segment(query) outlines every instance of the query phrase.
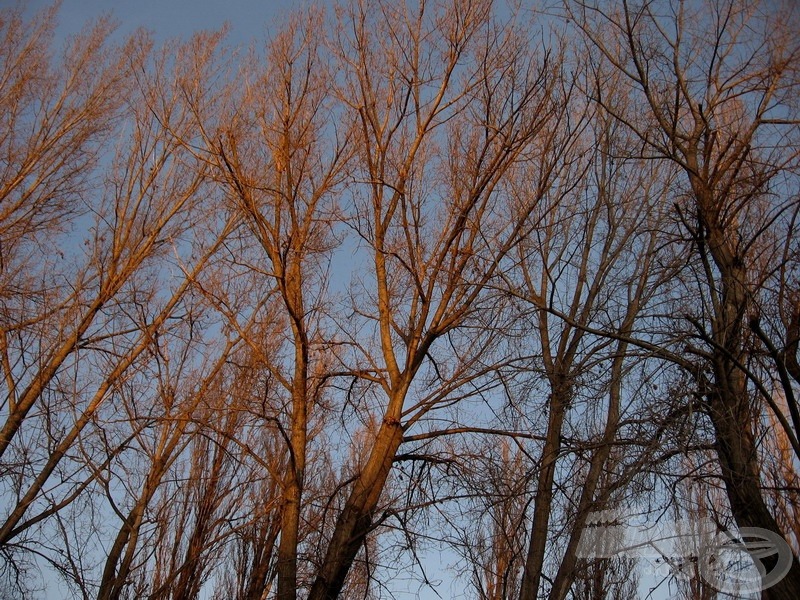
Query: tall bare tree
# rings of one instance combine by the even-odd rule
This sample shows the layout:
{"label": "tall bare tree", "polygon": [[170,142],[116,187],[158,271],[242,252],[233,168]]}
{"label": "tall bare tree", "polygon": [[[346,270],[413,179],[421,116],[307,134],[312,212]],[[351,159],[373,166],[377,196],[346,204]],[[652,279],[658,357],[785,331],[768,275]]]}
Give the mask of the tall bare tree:
{"label": "tall bare tree", "polygon": [[[718,520],[780,533],[797,552],[800,316],[798,222],[798,44],[791,34],[798,15],[766,4],[664,0],[610,3],[572,0],[546,21],[488,0],[417,1],[346,0],[328,15],[311,8],[286,19],[264,49],[228,48],[221,30],[159,47],[141,32],[115,46],[109,21],[91,24],[56,56],[51,44],[56,8],[25,22],[18,10],[0,11],[0,489],[0,554],[12,578],[37,561],[47,561],[79,596],[196,599],[208,594],[245,600],[379,596],[392,562],[414,565],[422,585],[430,584],[422,553],[435,543],[458,550],[481,598],[630,597],[635,578],[626,559],[581,560],[577,550],[591,514],[618,503],[672,502],[677,515],[699,511],[723,486],[730,507],[715,507]],[[763,593],[771,599],[800,596],[797,559],[787,577]],[[695,580],[681,591],[713,595],[710,587]]]}
{"label": "tall bare tree", "polygon": [[[590,512],[607,509],[606,505],[630,479],[632,467],[652,458],[652,439],[629,417],[635,404],[645,400],[641,385],[628,383],[628,373],[636,357],[627,341],[640,324],[658,287],[653,265],[660,238],[657,223],[670,180],[668,170],[626,154],[631,139],[615,121],[591,103],[591,94],[613,85],[579,58],[586,75],[573,81],[575,97],[568,99],[570,108],[559,128],[552,167],[558,174],[535,215],[537,226],[521,245],[515,273],[510,270],[506,278],[512,292],[530,309],[527,346],[533,359],[518,364],[530,374],[524,398],[513,398],[515,406],[530,407],[530,427],[542,433],[542,446],[531,450],[536,458],[528,548],[519,595],[523,598],[565,598],[575,582],[578,544]],[[536,172],[546,169],[534,162],[529,175],[520,181],[537,181]],[[624,462],[616,445],[625,443],[627,450]],[[547,593],[542,583],[551,567]],[[641,444],[627,443],[637,435]],[[525,195],[524,183],[517,193]],[[626,98],[618,96],[620,107]]]}
{"label": "tall bare tree", "polygon": [[[792,190],[798,157],[798,118],[796,102],[798,83],[797,13],[790,5],[731,2],[624,2],[616,7],[586,2],[569,3],[569,13],[603,56],[623,77],[640,110],[628,113],[597,99],[638,137],[644,155],[671,162],[683,172],[683,189],[672,201],[688,243],[685,247],[694,299],[682,305],[678,313],[690,327],[694,341],[686,346],[698,392],[714,426],[719,466],[732,512],[740,527],[759,527],[786,537],[766,494],[758,423],[769,412],[780,424],[797,454],[797,404],[782,408],[774,400],[771,383],[753,368],[755,334],[748,325],[762,303],[771,303],[764,284],[781,268],[786,240],[794,237],[784,224],[793,222],[798,200]],[[795,557],[790,573],[763,594],[770,598],[796,598],[800,593],[800,564]],[[792,337],[780,337],[774,354],[779,359],[773,369],[792,362]],[[770,569],[775,557],[764,562]]]}
{"label": "tall bare tree", "polygon": [[[360,369],[351,369],[376,387],[380,395],[371,409],[378,425],[353,476],[344,506],[339,514],[309,597],[319,599],[338,596],[355,557],[372,527],[381,496],[406,431],[439,406],[454,402],[462,385],[481,376],[481,349],[492,341],[481,332],[470,340],[463,328],[477,312],[491,307],[483,292],[504,258],[517,243],[525,225],[524,210],[503,202],[503,180],[523,156],[537,152],[535,141],[544,132],[556,109],[554,102],[558,57],[534,52],[519,27],[494,20],[491,3],[454,1],[436,6],[354,2],[340,16],[337,46],[341,62],[341,99],[353,127],[357,155],[352,224],[370,261],[370,273],[354,303],[350,331],[375,328],[375,340],[354,339]],[[446,343],[459,344],[456,354],[447,352]]]}
{"label": "tall bare tree", "polygon": [[[42,15],[29,30],[13,12],[5,20],[4,99],[10,104],[3,130],[8,160],[4,162],[4,247],[2,365],[6,392],[2,440],[5,504],[0,531],[0,545],[10,552],[37,551],[36,537],[27,534],[47,522],[59,523],[58,513],[80,498],[88,498],[112,464],[124,469],[120,460],[141,430],[135,420],[126,434],[119,425],[118,403],[128,383],[163,358],[168,338],[197,330],[192,321],[200,318],[188,297],[195,279],[218,249],[234,221],[209,222],[206,237],[199,228],[189,234],[188,224],[206,222],[200,200],[208,190],[204,166],[182,149],[182,140],[173,134],[187,125],[186,115],[174,110],[168,124],[155,118],[153,106],[176,108],[175,88],[155,86],[149,76],[150,39],[140,33],[118,49],[106,42],[112,28],[103,21],[69,42],[63,64],[52,63],[47,55],[53,12]],[[112,147],[110,133],[121,136]],[[39,77],[22,77],[25,69]]]}
{"label": "tall bare tree", "polygon": [[313,415],[322,398],[336,345],[324,328],[329,301],[329,259],[337,243],[334,233],[340,214],[337,198],[347,160],[348,130],[337,131],[331,124],[336,115],[330,94],[334,75],[322,47],[325,36],[321,14],[314,11],[292,18],[269,45],[264,69],[255,69],[244,96],[226,131],[217,139],[207,140],[231,195],[263,253],[263,269],[273,281],[281,303],[291,350],[285,361],[267,361],[271,374],[288,395],[287,408],[277,418],[286,438],[286,470],[282,484],[282,512],[277,562],[277,597],[283,600],[298,597],[298,547],[302,538],[303,494]]}

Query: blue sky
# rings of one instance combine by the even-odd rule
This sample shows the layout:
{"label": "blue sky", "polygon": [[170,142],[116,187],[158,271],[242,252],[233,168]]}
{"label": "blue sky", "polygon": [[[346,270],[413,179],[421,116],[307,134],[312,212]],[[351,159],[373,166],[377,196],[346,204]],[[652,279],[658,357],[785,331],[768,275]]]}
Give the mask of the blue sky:
{"label": "blue sky", "polygon": [[[59,37],[80,31],[88,19],[110,13],[119,21],[121,34],[130,33],[141,26],[155,33],[157,38],[186,37],[200,29],[217,29],[227,22],[231,27],[229,40],[236,44],[241,43],[246,44],[255,38],[261,37],[284,15],[304,3],[294,0],[228,0],[224,2],[216,0],[63,0],[59,18]],[[32,0],[23,4],[26,8],[26,13],[32,13],[53,4],[48,0]],[[0,0],[0,5],[10,6],[18,3],[7,0]]]}

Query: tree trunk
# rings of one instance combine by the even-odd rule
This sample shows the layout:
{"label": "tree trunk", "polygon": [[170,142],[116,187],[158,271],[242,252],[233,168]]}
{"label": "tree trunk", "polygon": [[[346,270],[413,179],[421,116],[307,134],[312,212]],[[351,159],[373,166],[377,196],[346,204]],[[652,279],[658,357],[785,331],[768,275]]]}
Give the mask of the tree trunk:
{"label": "tree trunk", "polygon": [[403,430],[398,419],[387,416],[382,423],[369,458],[364,468],[355,481],[353,489],[342,512],[339,517],[323,563],[319,570],[309,596],[309,600],[327,600],[337,598],[344,585],[346,577],[358,552],[371,528],[373,515],[403,436]]}
{"label": "tree trunk", "polygon": [[[733,515],[739,528],[750,527],[766,529],[786,539],[762,496],[758,451],[751,425],[753,418],[746,376],[741,367],[746,361],[742,338],[748,295],[745,284],[747,275],[744,261],[736,254],[728,235],[713,222],[707,195],[700,191],[698,198],[699,211],[708,229],[708,249],[721,275],[721,297],[712,321],[713,353],[713,388],[709,396],[709,412],[716,434],[718,457],[727,494]],[[794,556],[790,573],[772,587],[762,592],[762,598],[772,600],[794,600],[800,597],[800,565]],[[774,568],[777,555],[762,559],[767,574]]]}
{"label": "tree trunk", "polygon": [[538,594],[544,562],[549,527],[549,520],[552,509],[554,478],[561,446],[561,436],[564,419],[568,407],[570,390],[568,385],[563,384],[563,376],[554,379],[561,380],[554,385],[550,395],[548,424],[537,484],[529,546],[524,569],[520,596],[520,600],[535,600]]}

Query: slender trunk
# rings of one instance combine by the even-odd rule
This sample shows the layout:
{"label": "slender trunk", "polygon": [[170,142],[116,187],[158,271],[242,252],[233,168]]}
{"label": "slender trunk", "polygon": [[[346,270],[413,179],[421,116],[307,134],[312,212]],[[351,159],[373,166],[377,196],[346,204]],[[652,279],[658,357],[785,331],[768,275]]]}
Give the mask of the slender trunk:
{"label": "slender trunk", "polygon": [[[214,530],[214,516],[226,491],[223,487],[223,476],[224,464],[228,449],[225,442],[216,442],[211,467],[211,471],[202,487],[197,503],[194,527],[192,534],[188,542],[183,562],[179,570],[178,582],[171,595],[172,600],[194,600],[198,598],[204,577],[205,566],[204,555],[210,550],[209,541]],[[194,482],[199,483],[202,476],[199,472]]]}
{"label": "slender trunk", "polygon": [[290,316],[294,345],[294,373],[292,383],[292,409],[289,446],[289,462],[284,482],[280,538],[277,565],[277,600],[295,600],[297,596],[297,564],[300,521],[306,459],[308,422],[308,381],[309,345],[305,322],[300,255],[300,248],[293,248],[289,251],[292,259],[282,272],[284,276],[281,283],[285,303]]}
{"label": "slender trunk", "polygon": [[[107,556],[98,595],[98,600],[109,600],[119,597],[128,578],[139,536],[145,511],[162,482],[164,475],[171,465],[186,428],[189,423],[189,419],[183,418],[179,420],[176,430],[171,431],[167,428],[162,431],[158,454],[148,474],[142,493],[124,521]],[[126,554],[123,560],[123,550]]]}
{"label": "slender trunk", "polygon": [[[142,494],[128,515],[118,533],[106,559],[99,591],[97,596],[98,600],[111,600],[119,597],[128,578],[130,561],[123,561],[128,563],[128,568],[117,569],[126,546],[130,548],[135,547],[140,529],[145,508],[150,501],[155,490],[154,482],[148,481]],[[160,481],[161,474],[159,473],[155,481]]]}
{"label": "slender trunk", "polygon": [[278,584],[277,596],[278,600],[292,600],[296,599],[297,583],[297,548],[298,544],[301,498],[302,492],[296,471],[293,467],[289,467],[284,484],[283,511],[281,520],[280,539],[278,550],[277,568]]}
{"label": "slender trunk", "polygon": [[279,523],[275,522],[270,524],[269,528],[265,531],[261,529],[260,534],[264,536],[256,551],[254,553],[251,570],[242,600],[261,600],[267,597],[271,586],[270,581],[270,574],[272,562],[271,559],[276,540],[280,531]]}
{"label": "slender trunk", "polygon": [[570,388],[562,376],[554,379],[553,389],[550,395],[548,424],[537,484],[529,546],[526,559],[520,595],[520,600],[535,600],[538,594],[544,562],[553,498],[553,486],[558,459],[561,448],[561,436],[564,419],[569,403]]}
{"label": "slender trunk", "polygon": [[296,375],[302,374],[301,380],[295,382],[295,389],[293,395],[293,418],[291,432],[289,464],[284,482],[283,505],[277,566],[278,585],[277,594],[278,600],[295,600],[297,591],[297,559],[299,536],[300,517],[301,513],[307,439],[307,413],[306,368],[304,363],[296,371]]}
{"label": "slender trunk", "polygon": [[574,582],[577,560],[577,552],[581,535],[584,532],[588,516],[596,500],[596,492],[601,475],[607,464],[619,426],[622,371],[627,344],[622,341],[618,343],[617,352],[613,361],[611,371],[611,387],[609,393],[609,404],[607,417],[601,444],[592,456],[588,473],[582,489],[576,516],[567,547],[552,585],[550,600],[565,600]]}

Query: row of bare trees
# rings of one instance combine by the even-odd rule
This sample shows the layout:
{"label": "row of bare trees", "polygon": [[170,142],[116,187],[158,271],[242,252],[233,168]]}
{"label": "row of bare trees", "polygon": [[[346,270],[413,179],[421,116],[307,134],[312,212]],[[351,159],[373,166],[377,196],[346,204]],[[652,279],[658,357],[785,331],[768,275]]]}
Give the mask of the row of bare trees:
{"label": "row of bare trees", "polygon": [[[158,45],[142,31],[122,41],[108,20],[95,22],[61,48],[52,47],[57,8],[25,20],[17,9],[0,13],[0,570],[0,596],[164,599],[377,598],[420,589],[487,599],[638,598],[637,565],[624,557],[584,557],[580,542],[596,515],[616,511],[650,520],[712,518],[723,528],[760,528],[778,534],[795,553],[787,574],[762,594],[771,600],[800,598],[800,278],[800,172],[800,43],[795,36],[800,17],[789,4],[704,1],[566,2],[541,13],[480,0],[394,3],[354,0],[325,13],[309,8],[288,17],[264,47],[230,48],[223,31]],[[662,585],[686,597],[716,598],[718,592],[696,572],[689,582],[669,576]],[[442,552],[450,572],[432,572],[427,557]],[[773,554],[762,559],[765,574],[777,565]]]}

